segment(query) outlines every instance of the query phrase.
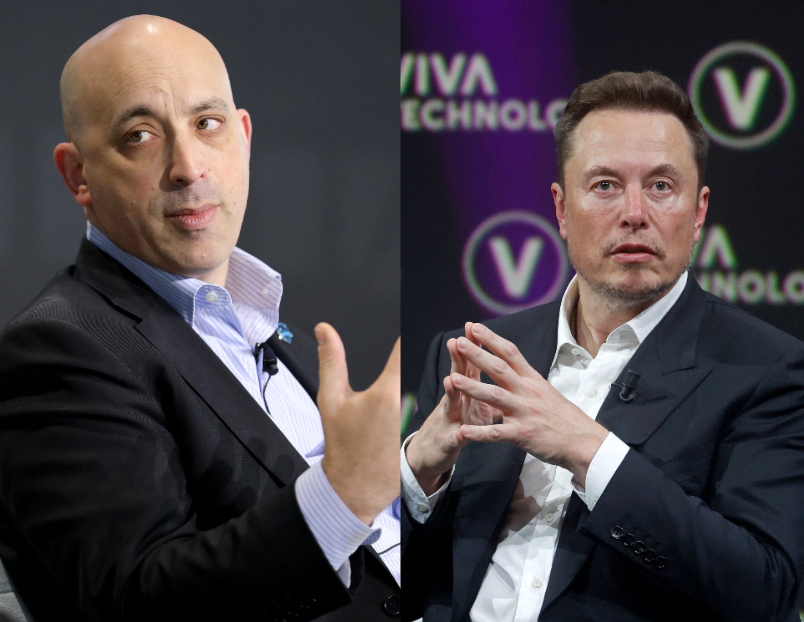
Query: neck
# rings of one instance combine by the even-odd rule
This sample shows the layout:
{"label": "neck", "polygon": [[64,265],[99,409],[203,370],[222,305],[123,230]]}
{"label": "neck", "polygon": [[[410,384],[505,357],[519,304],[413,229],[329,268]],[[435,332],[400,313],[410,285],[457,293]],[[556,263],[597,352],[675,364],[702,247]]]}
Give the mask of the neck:
{"label": "neck", "polygon": [[570,319],[571,329],[577,343],[587,351],[592,357],[596,357],[597,353],[612,331],[634,318],[658,300],[656,299],[629,305],[624,304],[618,305],[596,294],[579,274],[578,285],[578,297]]}
{"label": "neck", "polygon": [[186,274],[182,276],[191,277],[215,285],[225,288],[228,274],[229,258],[227,258],[222,265],[208,272],[196,274]]}

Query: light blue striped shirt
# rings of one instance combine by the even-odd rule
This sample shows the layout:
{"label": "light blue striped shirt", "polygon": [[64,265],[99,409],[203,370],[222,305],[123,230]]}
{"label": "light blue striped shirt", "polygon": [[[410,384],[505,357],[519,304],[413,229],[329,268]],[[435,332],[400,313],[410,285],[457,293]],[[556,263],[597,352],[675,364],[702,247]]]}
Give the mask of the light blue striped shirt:
{"label": "light blue striped shirt", "polygon": [[399,583],[400,579],[400,508],[398,499],[374,520],[372,527],[368,527],[353,515],[331,487],[320,464],[324,451],[324,436],[317,405],[279,359],[277,373],[270,377],[255,360],[254,345],[265,341],[276,331],[279,320],[279,308],[283,287],[280,274],[246,252],[235,248],[230,258],[225,288],[192,278],[174,275],[160,270],[121,250],[104,233],[87,222],[87,239],[126,267],[176,310],[232,372],[310,466],[295,482],[296,495],[303,516],[330,563],[348,586],[350,582],[348,558],[362,544],[371,544]]}

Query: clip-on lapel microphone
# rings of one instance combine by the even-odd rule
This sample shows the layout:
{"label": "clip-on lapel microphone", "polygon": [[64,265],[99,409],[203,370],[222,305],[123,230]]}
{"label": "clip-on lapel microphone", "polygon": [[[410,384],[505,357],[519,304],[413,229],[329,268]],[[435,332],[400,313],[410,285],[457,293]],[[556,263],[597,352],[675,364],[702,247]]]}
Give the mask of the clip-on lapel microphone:
{"label": "clip-on lapel microphone", "polygon": [[632,401],[636,395],[636,390],[641,374],[635,372],[631,370],[627,370],[623,379],[622,384],[614,383],[611,385],[620,388],[619,399],[623,402],[627,403]]}

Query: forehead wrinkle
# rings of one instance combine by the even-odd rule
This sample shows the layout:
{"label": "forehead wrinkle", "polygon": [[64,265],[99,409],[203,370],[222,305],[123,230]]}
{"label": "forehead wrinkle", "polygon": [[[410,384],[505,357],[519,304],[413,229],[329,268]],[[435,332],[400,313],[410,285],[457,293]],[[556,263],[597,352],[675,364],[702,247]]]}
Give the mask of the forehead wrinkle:
{"label": "forehead wrinkle", "polygon": [[[181,86],[211,86],[212,94],[219,93],[226,99],[231,100],[231,91],[225,65],[212,44],[198,33],[191,31],[192,36],[176,40],[156,39],[136,33],[119,33],[114,25],[83,44],[69,60],[62,75],[62,98],[65,126],[70,141],[103,119],[108,119],[125,104],[150,103],[149,108],[154,109],[153,97],[161,99],[167,104],[172,95],[183,92]],[[178,110],[189,104],[173,101],[174,107]],[[201,97],[211,94],[202,92],[196,96]],[[187,31],[185,27],[176,24],[181,31]],[[183,93],[195,99],[191,93]]]}

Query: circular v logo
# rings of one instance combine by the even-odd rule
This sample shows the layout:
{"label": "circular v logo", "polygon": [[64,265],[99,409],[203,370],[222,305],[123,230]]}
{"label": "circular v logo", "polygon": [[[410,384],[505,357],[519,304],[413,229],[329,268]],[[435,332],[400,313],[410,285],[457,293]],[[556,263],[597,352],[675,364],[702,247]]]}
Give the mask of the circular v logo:
{"label": "circular v logo", "polygon": [[696,113],[713,141],[724,146],[736,149],[750,149],[762,147],[777,138],[787,126],[792,116],[795,103],[795,90],[793,78],[787,66],[775,52],[758,43],[739,41],[718,46],[705,55],[695,66],[689,81],[688,92]]}

